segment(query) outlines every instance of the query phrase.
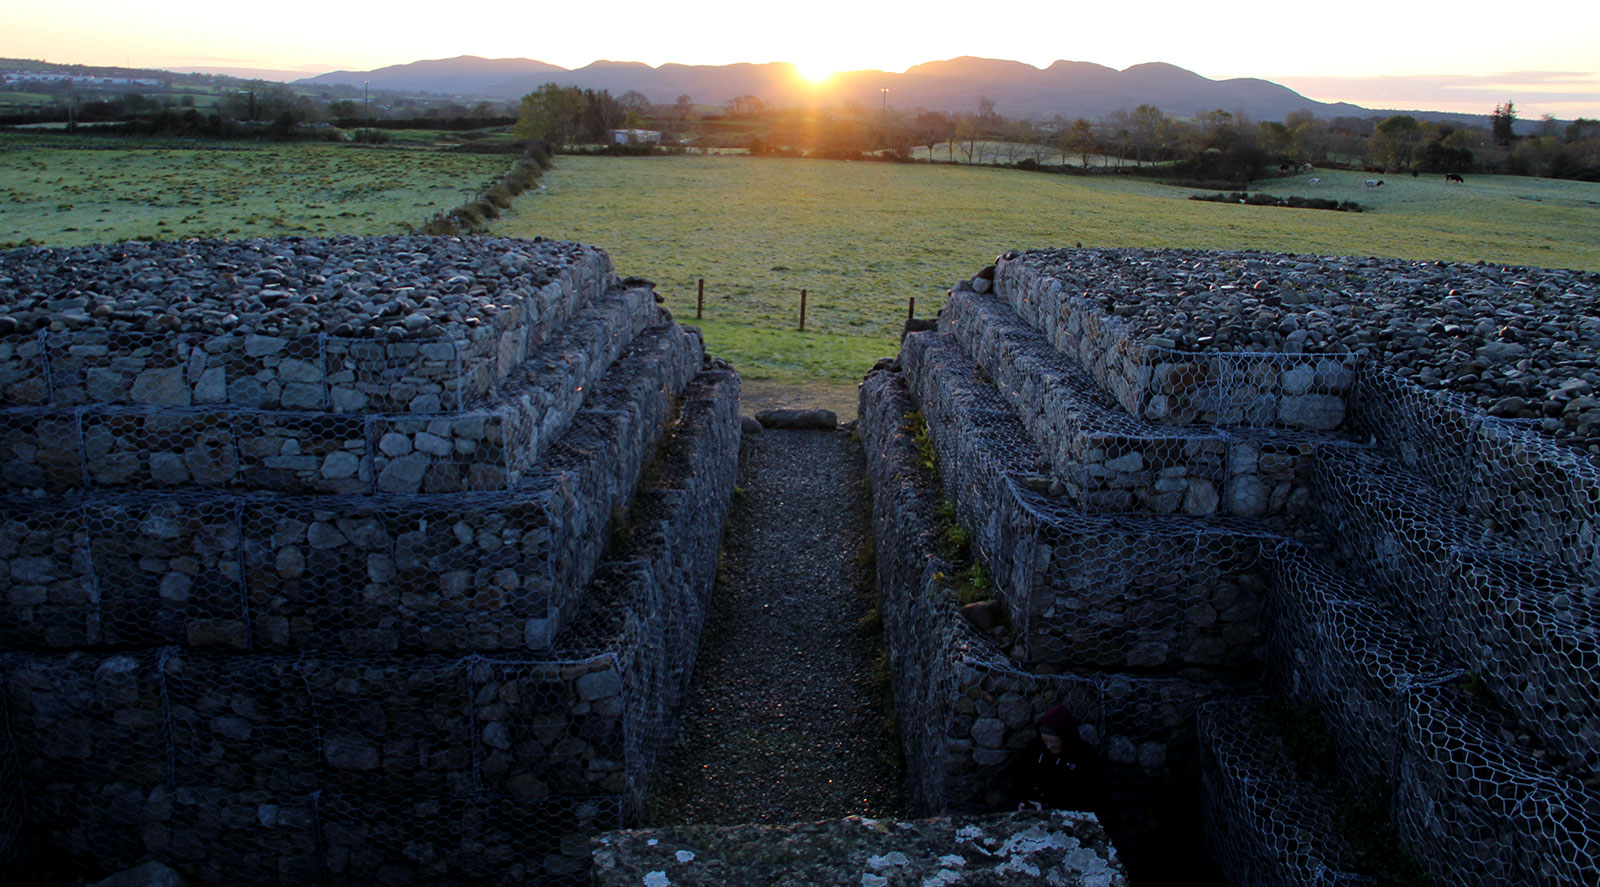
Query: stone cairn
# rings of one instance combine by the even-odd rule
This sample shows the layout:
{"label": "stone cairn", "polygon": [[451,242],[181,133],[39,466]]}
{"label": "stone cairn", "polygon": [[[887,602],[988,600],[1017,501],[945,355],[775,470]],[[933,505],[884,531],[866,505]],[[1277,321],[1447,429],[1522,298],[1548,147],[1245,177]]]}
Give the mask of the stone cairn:
{"label": "stone cairn", "polygon": [[0,253],[0,719],[0,869],[74,876],[102,873],[155,857],[203,884],[438,884],[585,883],[590,835],[631,823],[692,672],[738,458],[738,376],[706,355],[697,330],[672,323],[646,282],[618,279],[605,252],[576,244],[517,240],[398,237],[119,245]]}
{"label": "stone cairn", "polygon": [[[1279,735],[1282,710],[1306,712],[1333,752],[1338,780],[1350,790],[1378,790],[1396,833],[1437,884],[1594,884],[1600,857],[1600,476],[1589,455],[1587,382],[1600,346],[1600,325],[1576,308],[1596,292],[1593,274],[1187,250],[1062,250],[1010,253],[951,291],[935,329],[907,331],[898,360],[881,362],[861,385],[861,430],[872,476],[879,576],[904,741],[918,801],[936,811],[1003,802],[1008,758],[1031,738],[1037,715],[1064,702],[1101,758],[1109,790],[1104,815],[1130,872],[1163,882],[1195,865],[1182,848],[1203,846],[1232,884],[1368,884],[1342,828],[1335,786],[1315,784]],[[1004,614],[998,625],[955,603],[958,565],[947,561],[953,523],[966,533]],[[1412,294],[1450,286],[1447,335]],[[1445,337],[1427,348],[1402,346],[1417,337]],[[1464,353],[1450,344],[1485,339]]]}

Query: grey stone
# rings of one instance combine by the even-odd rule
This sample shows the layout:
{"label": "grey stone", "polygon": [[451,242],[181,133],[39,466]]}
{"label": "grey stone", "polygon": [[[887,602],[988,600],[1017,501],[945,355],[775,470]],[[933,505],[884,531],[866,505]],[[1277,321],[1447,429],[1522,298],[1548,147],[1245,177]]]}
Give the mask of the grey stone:
{"label": "grey stone", "polygon": [[138,374],[129,390],[129,396],[133,403],[167,406],[185,406],[191,403],[192,393],[186,381],[182,366],[148,369]]}
{"label": "grey stone", "polygon": [[998,718],[979,718],[974,723],[969,734],[978,747],[995,749],[1003,747],[1006,730],[1006,724]]}
{"label": "grey stone", "polygon": [[382,470],[377,480],[378,489],[383,492],[392,493],[417,493],[420,489],[423,478],[429,466],[429,460],[424,456],[414,453],[391,460]]}
{"label": "grey stone", "polygon": [[386,455],[393,457],[401,456],[410,453],[412,449],[411,440],[407,435],[391,431],[383,434],[378,443],[379,450]]}
{"label": "grey stone", "polygon": [[413,439],[413,445],[416,450],[440,457],[447,457],[453,454],[454,450],[452,443],[448,439],[426,432],[418,432]]}
{"label": "grey stone", "polygon": [[741,431],[746,434],[756,434],[762,431],[763,427],[760,421],[751,416],[740,416]]}
{"label": "grey stone", "polygon": [[321,467],[321,474],[324,478],[333,479],[349,478],[357,475],[360,467],[360,459],[354,454],[344,451],[336,451],[328,455],[324,460]]}
{"label": "grey stone", "polygon": [[287,348],[287,340],[279,337],[259,335],[252,335],[245,338],[245,353],[247,357],[263,357],[280,353]]}
{"label": "grey stone", "polygon": [[200,375],[194,386],[193,398],[195,403],[218,403],[226,401],[228,396],[226,368],[218,366],[206,369]]}
{"label": "grey stone", "polygon": [[184,876],[161,862],[150,860],[132,868],[112,875],[93,883],[90,887],[187,887],[188,883]]}
{"label": "grey stone", "polygon": [[324,403],[324,390],[322,385],[318,383],[292,383],[284,386],[281,398],[282,405],[288,409],[320,409]]}
{"label": "grey stone", "polygon": [[158,485],[174,485],[186,483],[190,478],[189,471],[185,465],[183,456],[176,453],[152,453],[150,459],[150,471],[151,481]]}
{"label": "grey stone", "polygon": [[380,762],[379,751],[367,740],[358,736],[335,734],[324,739],[324,757],[329,765],[338,769],[363,771],[377,769]]}
{"label": "grey stone", "polygon": [[758,412],[755,417],[762,427],[768,429],[803,430],[813,429],[832,430],[837,427],[837,417],[834,412],[823,409],[771,409]]}
{"label": "grey stone", "polygon": [[613,670],[608,669],[589,673],[579,678],[576,684],[579,698],[585,701],[591,701],[605,697],[617,695],[622,689],[622,679],[620,674]]}

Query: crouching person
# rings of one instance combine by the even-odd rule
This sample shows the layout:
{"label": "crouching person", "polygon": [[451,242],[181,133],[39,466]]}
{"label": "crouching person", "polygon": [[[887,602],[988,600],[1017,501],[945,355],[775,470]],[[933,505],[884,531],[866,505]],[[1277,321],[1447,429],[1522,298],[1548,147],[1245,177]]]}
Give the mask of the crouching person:
{"label": "crouching person", "polygon": [[1037,719],[1038,736],[1013,757],[1011,766],[1013,795],[1018,809],[1058,809],[1091,811],[1098,805],[1099,781],[1097,753],[1079,735],[1076,721],[1064,705],[1056,705]]}

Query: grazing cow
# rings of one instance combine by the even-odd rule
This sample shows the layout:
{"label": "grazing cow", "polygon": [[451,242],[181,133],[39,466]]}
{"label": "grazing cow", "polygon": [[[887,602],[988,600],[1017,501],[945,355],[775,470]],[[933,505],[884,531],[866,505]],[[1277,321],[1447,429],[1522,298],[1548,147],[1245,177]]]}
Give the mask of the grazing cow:
{"label": "grazing cow", "polygon": [[1309,185],[1319,185],[1321,180],[1320,177],[1314,177],[1309,180]]}
{"label": "grazing cow", "polygon": [[1445,173],[1445,181],[1448,183],[1452,183],[1464,184],[1464,178],[1460,175],[1456,173]]}
{"label": "grazing cow", "polygon": [[1280,173],[1287,174],[1290,170],[1289,164],[1280,164],[1279,169]]}
{"label": "grazing cow", "polygon": [[1371,188],[1381,187],[1384,183],[1384,181],[1380,179],[1369,179],[1365,181],[1366,187]]}
{"label": "grazing cow", "polygon": [[1301,170],[1304,172],[1311,172],[1315,168],[1312,163],[1307,162],[1301,165]]}

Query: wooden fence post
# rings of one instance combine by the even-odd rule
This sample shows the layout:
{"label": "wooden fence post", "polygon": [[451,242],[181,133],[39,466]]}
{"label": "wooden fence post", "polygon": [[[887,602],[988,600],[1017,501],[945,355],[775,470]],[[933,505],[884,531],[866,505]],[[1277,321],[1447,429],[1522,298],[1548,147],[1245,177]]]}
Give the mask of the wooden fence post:
{"label": "wooden fence post", "polygon": [[908,320],[915,319],[915,297],[909,297],[908,310]]}
{"label": "wooden fence post", "polygon": [[701,320],[703,315],[704,293],[705,289],[704,278],[698,279],[698,287],[697,304],[696,319]]}
{"label": "wooden fence post", "polygon": [[799,331],[804,331],[805,327],[807,300],[807,290],[802,289],[801,293],[800,310]]}

